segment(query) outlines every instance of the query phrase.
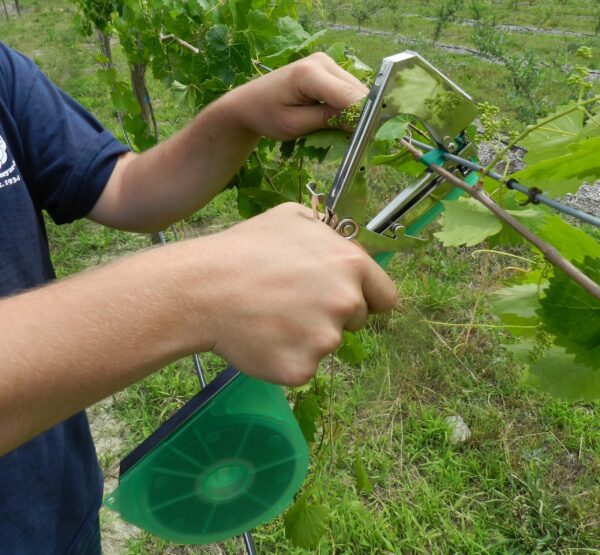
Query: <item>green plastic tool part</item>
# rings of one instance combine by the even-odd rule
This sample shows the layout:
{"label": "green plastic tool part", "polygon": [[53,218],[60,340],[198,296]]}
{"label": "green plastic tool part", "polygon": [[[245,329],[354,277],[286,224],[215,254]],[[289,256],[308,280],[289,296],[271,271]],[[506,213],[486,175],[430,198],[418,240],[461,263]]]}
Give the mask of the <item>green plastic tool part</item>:
{"label": "green plastic tool part", "polygon": [[[124,520],[167,540],[184,544],[205,544],[235,536],[273,519],[289,505],[305,478],[309,463],[308,447],[281,388],[243,375],[230,368],[230,375],[215,387],[215,380],[188,404],[201,406],[161,438],[160,429],[128,456],[135,459],[137,450],[148,451],[137,461],[122,460],[122,472],[117,489],[105,498],[105,505],[119,513]],[[164,426],[173,428],[169,420]]]}

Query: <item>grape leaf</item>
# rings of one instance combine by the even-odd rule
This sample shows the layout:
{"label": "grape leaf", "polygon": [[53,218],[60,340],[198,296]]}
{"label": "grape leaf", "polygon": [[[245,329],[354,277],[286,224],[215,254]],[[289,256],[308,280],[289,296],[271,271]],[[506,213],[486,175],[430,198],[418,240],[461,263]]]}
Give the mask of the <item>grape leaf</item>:
{"label": "grape leaf", "polygon": [[176,80],[172,82],[171,87],[173,97],[176,103],[188,110],[193,111],[196,105],[196,88],[191,84],[186,85]]}
{"label": "grape leaf", "polygon": [[[564,154],[565,146],[580,139],[579,134],[583,128],[584,118],[584,113],[580,110],[576,110],[553,121],[534,131],[523,140],[521,145],[529,150],[525,158],[528,165],[532,164]],[[575,103],[574,102],[568,105],[560,107],[556,110],[555,115],[572,107]]]}
{"label": "grape leaf", "polygon": [[357,335],[344,330],[343,334],[342,343],[337,351],[337,356],[345,362],[353,366],[360,364],[367,356],[365,351]]}
{"label": "grape leaf", "polygon": [[309,505],[306,493],[304,493],[284,515],[285,535],[294,545],[307,549],[315,549],[318,545],[325,532],[329,515],[329,510],[323,505],[317,504]]}
{"label": "grape leaf", "polygon": [[402,138],[405,136],[409,121],[405,116],[397,116],[385,122],[378,130],[374,139],[376,141],[383,141],[394,144],[397,140]]}
{"label": "grape leaf", "polygon": [[531,283],[527,283],[504,288],[494,292],[489,297],[491,307],[493,312],[498,315],[512,314],[524,319],[532,319],[537,320],[536,310],[540,308],[538,288],[537,284]]}
{"label": "grape leaf", "polygon": [[544,225],[536,231],[539,236],[554,246],[566,258],[572,262],[582,262],[586,256],[600,257],[600,243],[583,231],[568,224],[558,216],[553,215],[546,217],[546,221]]}
{"label": "grape leaf", "polygon": [[354,467],[357,491],[362,491],[368,494],[372,491],[372,486],[368,477],[368,474],[361,457],[358,452],[355,454]]}
{"label": "grape leaf", "polygon": [[287,202],[287,199],[278,193],[270,191],[254,188],[238,188],[237,202],[240,215],[244,218],[250,218],[263,212],[281,203]]}
{"label": "grape leaf", "polygon": [[567,353],[564,348],[553,346],[546,353],[542,359],[530,365],[523,376],[524,383],[559,398],[569,401],[591,401],[600,398],[600,371],[598,367],[594,368],[578,363],[573,356]]}
{"label": "grape leaf", "polygon": [[516,361],[526,365],[529,365],[531,362],[531,354],[535,346],[535,338],[527,338],[516,343],[504,344],[503,343],[503,347],[512,354]]}
{"label": "grape leaf", "polygon": [[316,423],[320,413],[319,398],[313,393],[310,392],[306,394],[299,395],[294,405],[293,412],[294,414],[306,441],[310,443],[314,442],[315,436],[317,430]]}
{"label": "grape leaf", "polygon": [[327,50],[326,49],[326,54],[339,64],[341,64],[345,61],[346,57],[345,58],[346,47],[343,42],[336,42],[331,44]]}
{"label": "grape leaf", "polygon": [[[600,300],[596,299],[565,274],[557,270],[555,274],[550,280],[545,297],[540,300],[541,306],[536,312],[543,321],[544,329],[555,336],[555,344],[564,347],[567,353],[575,354],[575,361],[597,369],[600,368]],[[593,258],[587,255],[582,263],[575,263],[585,274],[597,283],[600,283],[600,258]]]}
{"label": "grape leaf", "polygon": [[502,229],[502,223],[489,211],[474,199],[461,198],[455,201],[443,201],[444,210],[441,220],[441,231],[434,234],[445,246],[472,246],[482,242],[488,237],[499,233]]}
{"label": "grape leaf", "polygon": [[278,32],[278,36],[271,36],[269,42],[268,46],[262,54],[262,61],[266,64],[272,67],[278,67],[289,62],[294,54],[305,50],[315,42],[319,37],[325,33],[325,29],[311,35],[295,20],[289,17],[282,17],[277,21]]}
{"label": "grape leaf", "polygon": [[539,318],[536,314],[536,310],[539,306],[538,283],[527,283],[501,289],[493,293],[489,297],[489,301],[492,312],[498,316],[511,334],[522,337],[535,336]]}
{"label": "grape leaf", "polygon": [[544,160],[531,165],[524,169],[510,176],[529,186],[535,186],[556,195],[562,195],[566,193],[576,191],[584,180],[591,181],[600,177],[600,137],[593,137],[565,146],[566,153],[548,160]]}
{"label": "grape leaf", "polygon": [[324,149],[330,148],[331,146],[341,144],[345,148],[348,143],[349,138],[348,133],[338,129],[321,129],[306,135],[305,142],[305,146]]}

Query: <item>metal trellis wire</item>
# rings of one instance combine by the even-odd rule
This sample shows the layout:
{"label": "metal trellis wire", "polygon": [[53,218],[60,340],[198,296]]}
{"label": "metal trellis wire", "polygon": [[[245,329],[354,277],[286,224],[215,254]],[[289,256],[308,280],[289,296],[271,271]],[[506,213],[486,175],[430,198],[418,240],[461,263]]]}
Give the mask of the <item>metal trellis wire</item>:
{"label": "metal trellis wire", "polygon": [[[600,227],[600,218],[554,200],[544,196],[537,188],[528,188],[517,181],[510,178],[506,179],[501,175],[494,171],[490,171],[486,174],[491,178],[505,185],[507,188],[516,190],[526,195],[531,202],[535,204],[539,203],[544,204],[558,211],[592,225],[596,227]],[[443,157],[469,169],[480,172],[484,171],[484,167],[478,164],[447,152],[443,152]],[[406,141],[418,147],[429,151],[434,150],[437,148],[409,137],[405,137]]]}

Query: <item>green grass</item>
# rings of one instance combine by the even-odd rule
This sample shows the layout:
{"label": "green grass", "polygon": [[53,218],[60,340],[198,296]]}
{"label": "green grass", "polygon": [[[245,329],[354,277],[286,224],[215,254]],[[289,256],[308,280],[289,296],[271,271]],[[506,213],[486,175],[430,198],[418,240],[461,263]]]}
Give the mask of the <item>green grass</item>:
{"label": "green grass", "polygon": [[[335,360],[333,407],[336,439],[311,460],[323,460],[307,483],[316,499],[330,508],[329,528],[317,552],[354,554],[371,553],[600,553],[600,404],[566,404],[520,386],[521,371],[501,345],[510,340],[502,330],[427,323],[494,323],[481,296],[482,289],[497,284],[503,261],[472,254],[472,249],[441,250],[433,243],[416,253],[396,255],[389,269],[400,289],[400,308],[390,315],[374,318],[358,337],[370,356],[356,368]],[[24,17],[0,22],[1,39],[33,57],[52,79],[95,113],[104,124],[120,135],[108,98],[108,92],[95,73],[93,40],[78,35],[72,6],[63,0],[47,3],[23,0]],[[351,45],[362,58],[375,67],[383,56],[406,48],[417,49],[481,101],[488,100],[501,106],[521,126],[518,98],[512,96],[509,76],[505,68],[466,56],[449,54],[431,46],[430,25],[409,17],[400,32],[420,40],[418,45],[350,32],[327,32],[321,45],[341,40]],[[190,359],[172,365],[115,396],[110,410],[128,432],[120,450],[102,456],[102,463],[109,469],[199,389]],[[85,220],[66,227],[47,222],[52,252],[59,276],[65,276],[150,244],[145,236],[107,230]],[[228,191],[199,213],[177,226],[180,237],[217,231],[237,220],[234,191]],[[576,40],[512,35],[507,38],[515,49],[524,38],[540,59],[555,58],[566,64]],[[150,82],[163,137],[179,129],[190,116],[177,108],[159,83]],[[281,518],[254,531],[260,553],[306,553],[288,544]],[[590,26],[583,3],[569,1],[555,4],[561,28],[585,31]],[[569,95],[561,71],[551,67],[540,77],[540,101],[552,104]],[[128,554],[185,553],[145,533],[129,542]],[[539,1],[534,7],[522,1],[514,14],[498,9],[499,22],[536,24],[536,11],[550,4]],[[460,414],[471,428],[472,437],[464,444],[452,445],[445,417]],[[358,489],[352,465],[357,452],[365,464],[373,490],[368,494]],[[442,41],[468,44],[471,28],[452,24],[442,36]],[[398,9],[431,14],[432,3],[397,2]],[[225,363],[210,354],[202,357],[210,377],[215,375]],[[234,539],[221,546],[226,553],[238,553],[241,545]],[[390,193],[393,186],[380,178],[376,190]],[[331,360],[323,363],[322,374],[328,380]],[[114,51],[119,66],[124,67],[118,46]],[[188,553],[207,552],[202,548],[189,548]]]}

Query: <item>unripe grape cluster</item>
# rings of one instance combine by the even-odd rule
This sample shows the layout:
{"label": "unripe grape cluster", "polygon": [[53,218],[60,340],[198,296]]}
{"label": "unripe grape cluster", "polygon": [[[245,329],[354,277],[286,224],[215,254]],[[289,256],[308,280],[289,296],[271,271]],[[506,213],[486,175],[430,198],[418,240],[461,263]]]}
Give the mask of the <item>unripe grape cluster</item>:
{"label": "unripe grape cluster", "polygon": [[507,117],[499,117],[500,108],[488,102],[478,103],[477,108],[480,122],[484,130],[482,136],[483,140],[488,141],[497,141],[501,135],[506,135],[511,139],[518,133],[514,130],[510,130],[510,122]]}
{"label": "unripe grape cluster", "polygon": [[582,46],[576,51],[576,56],[584,59],[591,60],[592,58],[592,48],[588,46]]}
{"label": "unripe grape cluster", "polygon": [[334,128],[355,128],[358,121],[362,110],[362,102],[357,102],[341,110],[341,112],[330,117],[327,122],[328,126]]}
{"label": "unripe grape cluster", "polygon": [[454,91],[447,90],[438,92],[435,96],[426,98],[425,103],[432,115],[443,115],[444,113],[449,112],[458,107],[462,101],[462,98],[460,94]]}
{"label": "unripe grape cluster", "polygon": [[590,90],[593,85],[588,79],[590,73],[588,68],[584,66],[578,65],[574,68],[574,72],[567,78],[567,83],[577,87],[584,91]]}
{"label": "unripe grape cluster", "polygon": [[[590,72],[589,68],[583,65],[576,65],[572,74],[567,79],[567,83],[579,89],[581,95],[592,89],[593,85],[589,79]],[[576,53],[577,57],[587,60],[592,59],[592,49],[587,46],[581,46]]]}

